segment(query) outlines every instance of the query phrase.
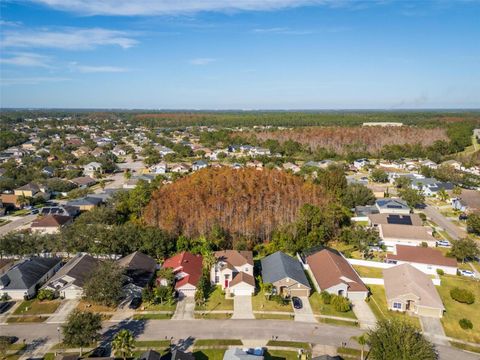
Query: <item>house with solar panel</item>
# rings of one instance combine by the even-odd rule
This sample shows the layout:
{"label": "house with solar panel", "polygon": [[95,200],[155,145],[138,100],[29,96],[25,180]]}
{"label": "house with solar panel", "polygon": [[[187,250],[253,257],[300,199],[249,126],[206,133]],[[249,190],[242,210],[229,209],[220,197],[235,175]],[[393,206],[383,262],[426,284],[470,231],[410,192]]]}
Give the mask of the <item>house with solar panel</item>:
{"label": "house with solar panel", "polygon": [[375,206],[380,214],[403,214],[407,215],[410,214],[410,208],[407,203],[403,200],[399,198],[385,198],[376,200]]}

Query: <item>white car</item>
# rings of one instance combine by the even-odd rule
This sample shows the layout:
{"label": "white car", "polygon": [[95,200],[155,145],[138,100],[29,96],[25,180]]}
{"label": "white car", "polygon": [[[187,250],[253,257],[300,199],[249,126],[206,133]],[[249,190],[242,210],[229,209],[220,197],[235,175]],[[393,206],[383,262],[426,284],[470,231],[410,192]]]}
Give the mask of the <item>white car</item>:
{"label": "white car", "polygon": [[460,275],[470,277],[475,277],[475,273],[473,271],[469,270],[459,270]]}
{"label": "white car", "polygon": [[451,247],[451,246],[450,242],[449,242],[445,240],[440,240],[436,242],[436,245],[439,247]]}

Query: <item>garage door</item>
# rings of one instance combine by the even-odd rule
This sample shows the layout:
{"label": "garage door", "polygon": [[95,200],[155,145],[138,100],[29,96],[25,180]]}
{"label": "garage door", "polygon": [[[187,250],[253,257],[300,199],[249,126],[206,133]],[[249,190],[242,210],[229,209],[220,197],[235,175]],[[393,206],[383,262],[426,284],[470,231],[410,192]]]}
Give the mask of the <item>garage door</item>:
{"label": "garage door", "polygon": [[234,294],[237,296],[247,296],[252,294],[252,290],[250,289],[234,289]]}
{"label": "garage door", "polygon": [[309,295],[309,291],[306,289],[291,289],[290,291],[290,295],[299,297],[304,296],[308,297]]}

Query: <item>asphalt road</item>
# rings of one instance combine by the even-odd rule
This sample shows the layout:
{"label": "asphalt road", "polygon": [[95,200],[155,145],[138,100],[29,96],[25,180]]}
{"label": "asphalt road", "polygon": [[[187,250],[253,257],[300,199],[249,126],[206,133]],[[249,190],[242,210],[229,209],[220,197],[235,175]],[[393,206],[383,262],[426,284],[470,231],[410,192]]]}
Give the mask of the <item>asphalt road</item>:
{"label": "asphalt road", "polygon": [[38,215],[25,215],[27,216],[12,217],[8,217],[9,220],[16,219],[6,225],[0,226],[0,237],[23,226],[30,224],[37,216]]}
{"label": "asphalt road", "polygon": [[451,221],[441,214],[439,210],[434,207],[430,205],[426,205],[426,207],[421,211],[424,213],[434,222],[439,226],[443,228],[452,238],[456,240],[466,237],[466,232],[451,222]]}
{"label": "asphalt road", "polygon": [[[138,340],[156,340],[168,338],[173,338],[173,342],[187,345],[192,344],[196,338],[209,339],[226,339],[239,338],[245,340],[268,340],[275,336],[280,340],[303,341],[339,347],[342,342],[346,342],[347,346],[359,347],[351,337],[360,335],[363,331],[357,328],[320,324],[304,323],[276,320],[187,320],[169,321],[165,320],[129,321],[117,323],[107,322],[104,331],[105,338],[110,338],[122,328],[127,328],[132,331]],[[24,338],[27,342],[35,342],[40,346],[47,344],[56,344],[60,339],[58,325],[42,323],[40,324],[12,324],[0,327],[0,332],[4,335],[17,336],[21,342]],[[445,346],[437,346],[441,360],[459,359],[466,360],[479,360],[480,356]]]}

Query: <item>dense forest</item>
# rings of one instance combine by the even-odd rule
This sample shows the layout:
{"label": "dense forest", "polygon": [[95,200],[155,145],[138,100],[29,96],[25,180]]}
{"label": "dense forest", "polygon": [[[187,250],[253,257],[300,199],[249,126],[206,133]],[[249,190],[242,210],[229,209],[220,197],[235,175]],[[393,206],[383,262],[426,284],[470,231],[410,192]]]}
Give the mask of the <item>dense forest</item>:
{"label": "dense forest", "polygon": [[143,216],[148,225],[154,225],[175,235],[182,234],[190,238],[207,234],[216,227],[227,229],[233,235],[261,241],[269,240],[273,230],[280,226],[295,221],[302,206],[307,203],[321,207],[329,203],[329,198],[321,186],[306,182],[301,178],[281,171],[271,170],[260,171],[253,169],[234,170],[229,167],[219,169],[205,169],[161,188],[153,194],[152,199]]}

